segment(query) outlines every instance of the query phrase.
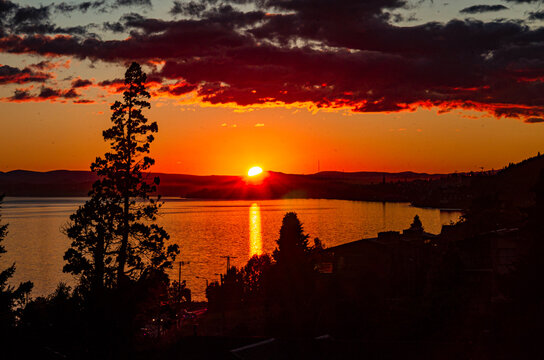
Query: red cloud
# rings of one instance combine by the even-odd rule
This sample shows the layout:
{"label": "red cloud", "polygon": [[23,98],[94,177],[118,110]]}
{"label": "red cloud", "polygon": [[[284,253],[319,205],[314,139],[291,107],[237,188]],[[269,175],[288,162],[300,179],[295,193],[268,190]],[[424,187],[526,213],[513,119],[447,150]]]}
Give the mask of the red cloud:
{"label": "red cloud", "polygon": [[[203,101],[215,104],[255,105],[268,103],[281,104],[309,103],[319,108],[349,108],[357,112],[383,112],[410,111],[420,106],[438,107],[442,112],[457,108],[487,111],[498,117],[542,118],[544,114],[544,66],[542,41],[544,37],[542,29],[528,27],[516,21],[498,21],[454,20],[447,23],[430,23],[408,27],[394,26],[388,20],[387,10],[403,6],[406,2],[399,0],[378,0],[335,2],[333,7],[328,1],[272,0],[255,4],[256,10],[245,11],[204,1],[192,18],[168,21],[131,14],[123,17],[114,28],[131,33],[125,40],[102,40],[97,37],[9,33],[0,39],[0,52],[62,56],[121,63],[136,61],[151,64],[155,70],[148,83],[155,95],[180,96],[194,91]],[[97,83],[112,93],[122,92],[125,84],[119,79]]]}
{"label": "red cloud", "polygon": [[94,84],[92,80],[85,79],[82,79],[79,77],[72,81],[72,88],[86,88]]}
{"label": "red cloud", "polygon": [[81,99],[77,100],[74,100],[73,103],[76,104],[92,104],[97,103],[93,100],[85,99]]}
{"label": "red cloud", "polygon": [[35,71],[29,67],[22,69],[17,68],[6,65],[0,65],[0,84],[22,84],[32,82],[40,82],[42,83],[49,79],[53,77],[51,74],[39,71]]}
{"label": "red cloud", "polygon": [[13,102],[32,102],[49,101],[53,102],[58,101],[63,101],[67,99],[76,99],[81,96],[72,88],[67,90],[56,89],[44,86],[40,88],[39,93],[31,93],[30,89],[16,89],[14,93],[11,97],[3,98],[2,101]]}
{"label": "red cloud", "polygon": [[168,85],[162,86],[155,91],[153,95],[161,96],[174,97],[178,97],[194,91],[197,87],[196,85],[190,84],[183,82],[179,82],[172,85]]}

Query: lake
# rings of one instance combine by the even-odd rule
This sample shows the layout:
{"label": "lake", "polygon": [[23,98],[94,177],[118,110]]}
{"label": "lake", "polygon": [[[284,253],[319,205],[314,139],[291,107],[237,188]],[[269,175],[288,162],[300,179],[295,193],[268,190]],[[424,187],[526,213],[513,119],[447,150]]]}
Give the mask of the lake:
{"label": "lake", "polygon": [[[439,233],[442,225],[457,221],[462,213],[455,211],[446,211],[413,207],[406,203],[370,202],[315,199],[293,199],[250,201],[201,201],[177,199],[166,199],[158,222],[169,232],[172,241],[180,245],[181,278],[186,280],[195,300],[205,300],[206,281],[219,280],[219,274],[226,271],[226,256],[231,256],[231,266],[243,266],[252,255],[272,252],[275,248],[283,216],[286,212],[295,211],[303,224],[305,232],[310,235],[310,245],[316,236],[328,247],[375,236],[381,231],[406,229],[411,223],[414,216],[418,213],[427,232]],[[14,262],[17,268],[11,284],[29,280],[34,282],[33,297],[50,294],[60,281],[73,285],[75,280],[69,275],[62,272],[64,253],[71,242],[61,231],[70,216],[87,198],[26,198],[6,197],[2,208],[2,223],[9,223],[8,234],[4,242],[7,252],[0,257],[0,270]],[[173,280],[178,278],[179,264],[177,262],[170,275]]]}

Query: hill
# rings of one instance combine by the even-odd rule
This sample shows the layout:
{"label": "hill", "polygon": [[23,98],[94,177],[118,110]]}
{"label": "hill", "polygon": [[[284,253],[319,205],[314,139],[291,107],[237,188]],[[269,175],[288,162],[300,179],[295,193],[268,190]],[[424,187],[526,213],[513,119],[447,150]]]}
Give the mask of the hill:
{"label": "hill", "polygon": [[[202,176],[181,174],[149,173],[149,180],[159,175],[161,182],[157,192],[163,196],[202,199],[267,199],[290,198],[315,198],[374,201],[406,201],[418,206],[444,208],[466,209],[473,205],[475,200],[494,199],[504,207],[523,208],[531,205],[533,201],[533,189],[540,173],[544,168],[544,156],[539,155],[516,164],[510,164],[500,171],[494,171],[447,174],[432,174],[408,172],[393,173],[381,172],[339,172],[329,171],[306,175],[269,172],[258,183],[250,182],[245,177],[235,176]],[[46,172],[38,172],[17,170],[0,174],[0,192],[10,196],[86,196],[97,176],[91,172],[62,170]]]}
{"label": "hill", "polygon": [[468,208],[472,206],[476,206],[475,202],[487,202],[487,204],[481,203],[481,207],[491,206],[490,202],[494,202],[496,206],[500,206],[504,208],[521,209],[531,206],[534,202],[534,188],[538,178],[544,169],[544,156],[540,155],[524,160],[516,164],[512,163],[498,171],[474,172],[463,174],[451,174],[446,177],[424,183],[417,181],[407,184],[404,191],[409,193],[410,201],[415,205],[421,206],[436,207]]}
{"label": "hill", "polygon": [[[371,187],[379,184],[383,185],[393,182],[438,179],[447,175],[424,174],[409,172],[396,173],[374,172],[334,172],[330,171],[307,175],[289,174],[278,172],[268,172],[259,184],[248,182],[246,178],[238,176],[202,176],[181,174],[149,173],[149,179],[159,176],[161,180],[158,190],[159,194],[166,196],[213,199],[256,199],[294,197],[311,198],[369,199],[405,200],[396,194],[387,195],[380,187]],[[0,173],[0,191],[9,196],[86,196],[93,183],[98,177],[91,172],[62,170],[43,172],[17,170],[8,172]]]}

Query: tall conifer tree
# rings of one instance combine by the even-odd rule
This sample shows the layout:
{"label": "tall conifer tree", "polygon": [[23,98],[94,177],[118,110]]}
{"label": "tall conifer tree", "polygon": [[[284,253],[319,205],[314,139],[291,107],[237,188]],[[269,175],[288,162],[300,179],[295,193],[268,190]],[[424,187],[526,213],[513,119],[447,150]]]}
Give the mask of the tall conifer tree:
{"label": "tall conifer tree", "polygon": [[170,235],[155,222],[161,203],[150,197],[159,183],[159,178],[148,179],[146,172],[155,162],[148,156],[151,144],[158,129],[157,122],[149,122],[142,110],[151,108],[149,101],[150,95],[145,88],[146,76],[138,63],[132,63],[125,74],[125,89],[122,102],[117,101],[111,106],[113,126],[103,132],[103,139],[109,143],[111,150],[102,157],[98,157],[91,165],[91,171],[98,173],[99,179],[94,184],[89,194],[91,198],[70,217],[71,221],[64,231],[73,241],[64,257],[67,262],[63,271],[80,276],[81,284],[98,289],[107,288],[118,288],[130,280],[138,280],[146,271],[155,270],[163,272],[166,268],[170,268],[179,251],[177,245],[166,245]]}
{"label": "tall conifer tree", "polygon": [[304,233],[303,227],[295,212],[288,212],[284,216],[280,230],[279,238],[276,242],[278,246],[273,253],[274,260],[281,266],[302,266],[302,263],[306,262],[310,250],[308,246],[308,241],[309,235]]}

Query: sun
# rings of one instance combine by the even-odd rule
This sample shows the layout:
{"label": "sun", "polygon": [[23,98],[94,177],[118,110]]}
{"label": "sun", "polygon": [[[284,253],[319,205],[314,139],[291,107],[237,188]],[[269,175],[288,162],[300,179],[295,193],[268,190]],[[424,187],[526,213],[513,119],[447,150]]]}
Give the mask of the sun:
{"label": "sun", "polygon": [[251,168],[248,171],[248,176],[250,177],[258,175],[262,173],[263,171],[261,167],[256,166]]}

